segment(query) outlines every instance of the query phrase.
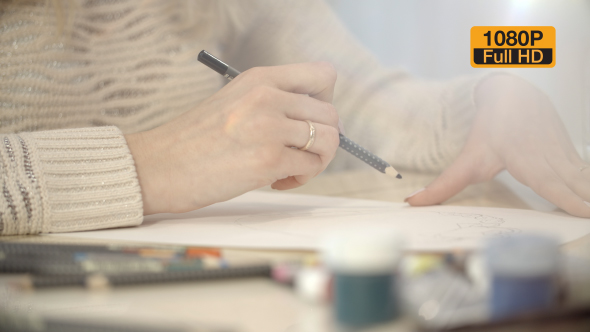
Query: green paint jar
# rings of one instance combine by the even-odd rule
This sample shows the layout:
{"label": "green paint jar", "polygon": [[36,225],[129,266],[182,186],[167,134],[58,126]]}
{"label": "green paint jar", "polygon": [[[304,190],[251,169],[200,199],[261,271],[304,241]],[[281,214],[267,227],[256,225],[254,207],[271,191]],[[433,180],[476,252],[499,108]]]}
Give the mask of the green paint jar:
{"label": "green paint jar", "polygon": [[392,320],[398,317],[401,311],[397,286],[397,266],[402,254],[403,242],[401,237],[397,232],[387,231],[359,231],[361,232],[335,234],[326,241],[323,254],[325,263],[333,275],[333,302],[335,319],[339,324],[354,327],[363,327]]}

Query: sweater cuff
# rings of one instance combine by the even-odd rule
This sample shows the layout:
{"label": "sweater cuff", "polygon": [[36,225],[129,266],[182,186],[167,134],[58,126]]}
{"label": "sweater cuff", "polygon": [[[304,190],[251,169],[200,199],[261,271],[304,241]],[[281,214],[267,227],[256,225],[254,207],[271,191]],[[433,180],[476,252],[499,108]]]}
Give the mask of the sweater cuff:
{"label": "sweater cuff", "polygon": [[50,232],[67,232],[136,225],[142,224],[143,216],[142,196],[132,156],[121,131],[115,127],[97,127],[93,128],[70,129],[25,133],[19,134],[28,147],[33,170],[37,169],[41,196],[43,203],[43,220],[40,231],[45,233]]}

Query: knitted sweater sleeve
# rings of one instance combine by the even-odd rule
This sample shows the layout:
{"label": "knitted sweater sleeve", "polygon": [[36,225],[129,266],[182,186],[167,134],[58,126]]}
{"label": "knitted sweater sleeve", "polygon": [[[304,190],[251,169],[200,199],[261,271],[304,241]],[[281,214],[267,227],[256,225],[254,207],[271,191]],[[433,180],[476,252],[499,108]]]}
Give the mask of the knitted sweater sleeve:
{"label": "knitted sweater sleeve", "polygon": [[93,229],[137,225],[141,223],[143,214],[141,195],[133,160],[121,131],[115,127],[98,127],[94,128],[70,129],[11,134],[1,134],[0,159],[0,235],[7,235],[78,231]]}
{"label": "knitted sweater sleeve", "polygon": [[[398,167],[424,171],[440,171],[454,160],[462,148],[476,110],[472,97],[474,88],[480,78],[466,77],[443,82],[416,79],[399,69],[387,68],[382,65],[354,39],[327,5],[320,0],[297,0],[276,2],[260,0],[256,10],[244,8],[241,13],[251,13],[252,21],[243,18],[237,24],[243,25],[235,30],[247,31],[240,38],[227,43],[237,47],[229,47],[225,56],[242,70],[252,67],[311,61],[328,61],[335,65],[338,75],[334,99],[334,103],[343,121],[347,136]],[[344,151],[339,151],[328,170],[344,169],[364,165]]]}

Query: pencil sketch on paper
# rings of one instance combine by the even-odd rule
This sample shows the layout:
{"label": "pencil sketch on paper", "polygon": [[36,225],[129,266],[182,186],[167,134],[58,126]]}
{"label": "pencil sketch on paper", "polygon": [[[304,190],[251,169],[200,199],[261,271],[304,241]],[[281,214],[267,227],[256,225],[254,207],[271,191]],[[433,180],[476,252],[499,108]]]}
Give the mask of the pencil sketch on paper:
{"label": "pencil sketch on paper", "polygon": [[303,239],[315,239],[320,234],[343,228],[369,224],[373,227],[394,227],[409,230],[424,227],[418,238],[427,242],[431,241],[443,245],[473,241],[477,241],[493,236],[507,236],[519,232],[520,229],[505,227],[506,221],[502,218],[483,214],[469,213],[414,210],[409,220],[407,212],[394,208],[382,207],[356,206],[351,208],[341,207],[320,208],[283,212],[272,212],[241,216],[233,220],[233,224],[250,231],[267,233]]}
{"label": "pencil sketch on paper", "polygon": [[279,233],[284,235],[309,238],[315,238],[318,236],[312,231],[324,228],[335,228],[339,224],[345,226],[360,220],[365,217],[374,217],[378,215],[385,217],[389,216],[395,210],[389,207],[368,207],[358,206],[354,208],[344,208],[336,207],[287,212],[271,212],[267,213],[242,216],[235,219],[233,223],[238,226],[256,231]]}
{"label": "pencil sketch on paper", "polygon": [[384,214],[393,212],[396,210],[388,207],[387,207],[361,207],[349,208],[342,208],[338,207],[328,208],[319,208],[308,210],[284,212],[272,212],[260,214],[255,214],[238,217],[234,222],[239,225],[248,227],[250,225],[261,224],[294,218],[302,218],[308,220],[312,219],[323,220],[327,218],[352,217],[367,216],[373,216],[379,214]]}
{"label": "pencil sketch on paper", "polygon": [[563,243],[573,240],[590,233],[590,224],[587,219],[576,218],[560,213],[543,213],[535,211],[471,207],[438,206],[415,208],[404,204],[328,197],[258,192],[250,192],[230,201],[216,204],[206,208],[182,214],[161,214],[146,217],[144,223],[138,227],[102,230],[77,233],[54,234],[50,236],[77,237],[188,245],[236,248],[318,250],[324,237],[337,231],[356,231],[360,229],[395,229],[404,234],[409,250],[443,250],[463,248],[478,248],[486,238],[495,235],[508,236],[514,233],[533,231],[554,234]]}
{"label": "pencil sketch on paper", "polygon": [[464,218],[468,219],[464,222],[460,222],[456,224],[456,228],[438,233],[435,237],[441,240],[452,241],[461,241],[486,238],[493,236],[508,236],[520,232],[520,230],[515,228],[510,228],[501,226],[506,222],[503,218],[480,214],[470,213],[446,212],[434,212],[442,216],[447,216]]}

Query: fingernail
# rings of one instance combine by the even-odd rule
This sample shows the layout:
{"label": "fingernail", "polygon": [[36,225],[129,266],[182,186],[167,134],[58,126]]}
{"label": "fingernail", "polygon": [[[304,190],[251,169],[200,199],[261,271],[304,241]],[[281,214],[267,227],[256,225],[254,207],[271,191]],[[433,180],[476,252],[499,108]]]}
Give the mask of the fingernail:
{"label": "fingernail", "polygon": [[590,207],[590,202],[584,201],[585,204]]}
{"label": "fingernail", "polygon": [[343,135],[345,135],[345,130],[342,122],[340,118],[338,122],[338,126],[339,132]]}
{"label": "fingernail", "polygon": [[419,193],[425,190],[427,188],[425,187],[420,189],[419,189],[407,196],[404,200],[404,202],[407,202],[407,200]]}

